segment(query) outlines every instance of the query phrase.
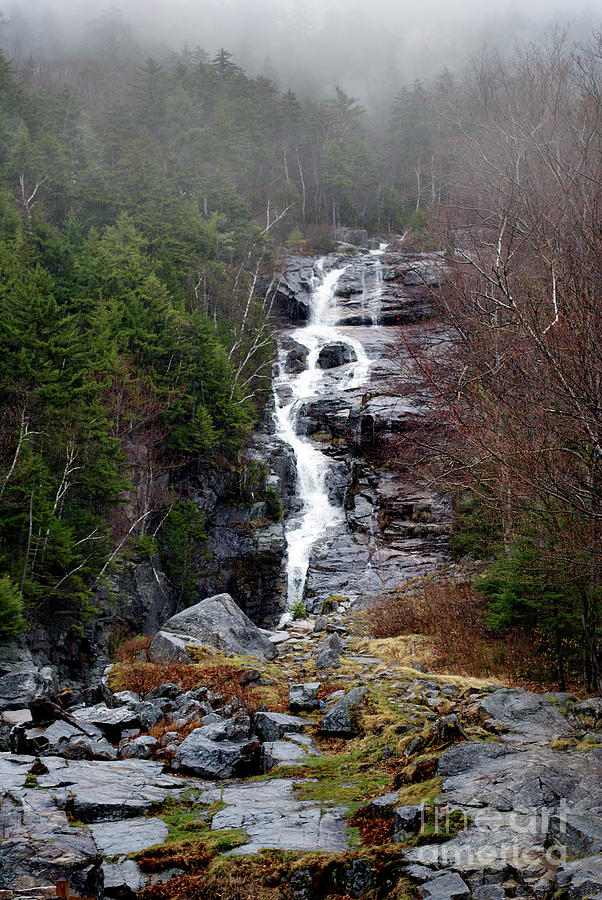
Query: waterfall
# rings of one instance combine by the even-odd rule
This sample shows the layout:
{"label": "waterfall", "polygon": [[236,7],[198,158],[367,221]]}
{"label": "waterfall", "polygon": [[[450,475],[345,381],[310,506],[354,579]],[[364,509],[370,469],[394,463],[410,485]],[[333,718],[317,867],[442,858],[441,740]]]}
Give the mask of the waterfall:
{"label": "waterfall", "polygon": [[299,515],[291,517],[286,530],[287,552],[287,609],[303,600],[310,554],[313,544],[329,530],[345,522],[344,510],[330,501],[326,484],[330,461],[309,439],[298,434],[297,421],[300,406],[323,393],[326,374],[318,365],[319,351],[327,344],[337,341],[343,341],[354,349],[358,361],[346,365],[344,388],[357,388],[365,382],[370,368],[370,361],[361,343],[336,330],[333,306],[334,292],[337,283],[347,266],[324,273],[324,258],[317,263],[311,299],[311,312],[308,324],[286,335],[308,348],[307,368],[296,375],[285,372],[286,349],[279,352],[279,374],[275,381],[277,435],[293,448],[297,466],[297,493],[302,505]]}
{"label": "waterfall", "polygon": [[378,249],[369,251],[369,255],[374,258],[374,264],[371,268],[369,277],[367,274],[367,266],[362,266],[362,273],[361,280],[362,286],[361,305],[362,311],[370,327],[374,327],[380,324],[379,313],[380,307],[379,302],[382,295],[382,263],[381,259],[389,245],[381,242]]}

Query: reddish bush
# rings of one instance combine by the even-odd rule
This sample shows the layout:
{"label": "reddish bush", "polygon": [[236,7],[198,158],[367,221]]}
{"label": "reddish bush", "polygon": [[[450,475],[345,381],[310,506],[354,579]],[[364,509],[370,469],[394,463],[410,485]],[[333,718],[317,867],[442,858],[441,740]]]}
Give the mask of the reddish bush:
{"label": "reddish bush", "polygon": [[466,582],[442,579],[425,583],[422,587],[411,592],[400,592],[395,596],[388,596],[375,601],[361,618],[361,627],[365,634],[378,639],[410,635],[424,635],[432,639],[435,662],[434,668],[482,678],[495,678],[532,687],[551,687],[545,676],[546,663],[538,643],[515,631],[493,632],[486,625],[486,600]]}

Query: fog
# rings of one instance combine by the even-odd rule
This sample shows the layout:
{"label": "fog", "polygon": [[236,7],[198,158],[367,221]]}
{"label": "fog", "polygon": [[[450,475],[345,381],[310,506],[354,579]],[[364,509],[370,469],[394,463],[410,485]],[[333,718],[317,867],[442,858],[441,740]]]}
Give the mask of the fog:
{"label": "fog", "polygon": [[284,89],[291,87],[302,96],[324,96],[337,84],[372,107],[415,78],[427,79],[446,67],[458,71],[469,56],[486,48],[508,49],[517,41],[529,40],[558,23],[570,27],[573,39],[587,39],[600,17],[601,5],[569,0],[527,0],[521,3],[502,1],[491,7],[478,0],[322,0],[151,0],[123,0],[112,7],[76,0],[10,0],[2,5],[5,23],[1,35],[3,48],[10,57],[28,55],[49,57],[101,51],[109,32],[121,42],[121,51],[131,58],[164,57],[170,52],[201,47],[210,57],[222,46],[233,53],[233,59],[250,74],[270,77]]}

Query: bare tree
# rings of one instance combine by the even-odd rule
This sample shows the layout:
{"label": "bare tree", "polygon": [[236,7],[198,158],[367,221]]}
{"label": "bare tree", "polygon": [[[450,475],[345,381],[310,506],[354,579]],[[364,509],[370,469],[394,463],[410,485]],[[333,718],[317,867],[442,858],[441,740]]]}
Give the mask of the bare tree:
{"label": "bare tree", "polygon": [[440,212],[441,239],[454,246],[447,285],[438,298],[451,339],[435,363],[425,350],[409,342],[410,354],[445,428],[416,440],[430,446],[438,481],[454,491],[470,490],[501,517],[508,548],[527,517],[537,530],[542,559],[547,555],[548,570],[571,586],[578,601],[586,663],[586,680],[602,691],[599,595],[601,575],[599,550],[602,527],[602,402],[600,174],[600,41],[585,49],[568,47],[565,36],[555,32],[544,46],[523,48],[508,63],[495,56],[480,59],[469,71],[458,103],[444,111],[455,132],[455,146],[448,177],[448,202]]}

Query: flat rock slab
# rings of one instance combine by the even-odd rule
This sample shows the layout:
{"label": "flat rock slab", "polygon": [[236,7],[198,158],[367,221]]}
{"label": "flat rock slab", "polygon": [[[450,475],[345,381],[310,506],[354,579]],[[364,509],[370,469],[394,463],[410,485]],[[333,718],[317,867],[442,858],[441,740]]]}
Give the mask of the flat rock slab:
{"label": "flat rock slab", "polygon": [[0,843],[0,889],[18,889],[41,885],[53,884],[58,880],[68,880],[74,889],[85,896],[95,895],[100,879],[101,858],[92,836],[87,828],[75,827],[68,820],[65,811],[58,808],[52,796],[47,792],[34,789],[25,789],[20,792],[18,799],[12,794],[3,800],[0,815],[2,822],[2,839]]}
{"label": "flat rock slab", "polygon": [[250,842],[236,850],[237,854],[252,854],[263,848],[272,849],[340,852],[349,848],[345,833],[344,808],[336,807],[326,810],[309,801],[295,799],[294,792],[295,781],[288,779],[274,779],[270,781],[228,786],[223,790],[222,799],[227,806],[215,815],[212,822],[212,830],[242,828],[249,834]]}
{"label": "flat rock slab", "polygon": [[156,817],[126,819],[122,821],[110,821],[89,825],[97,846],[104,856],[109,857],[125,856],[143,851],[156,844],[162,844],[165,840],[169,830],[164,821]]}
{"label": "flat rock slab", "polygon": [[278,766],[283,767],[293,767],[298,765],[307,759],[307,755],[302,747],[293,743],[286,741],[275,741],[262,743],[261,751],[260,768],[263,773],[267,773],[273,768]]}
{"label": "flat rock slab", "polygon": [[596,852],[595,837],[601,833],[599,811],[602,807],[602,751],[578,752],[560,752],[544,747],[522,749],[515,745],[466,743],[458,745],[445,752],[439,760],[439,774],[453,773],[443,781],[440,801],[447,802],[450,808],[463,810],[470,818],[471,825],[446,843],[421,847],[405,852],[406,859],[415,863],[453,869],[463,875],[471,876],[484,870],[504,873],[509,865],[537,876],[549,869],[546,847],[550,839],[565,847],[566,856]]}
{"label": "flat rock slab", "polygon": [[15,755],[8,753],[0,753],[0,787],[2,791],[11,792],[24,787],[27,776],[31,767],[35,761],[35,757]]}
{"label": "flat rock slab", "polygon": [[285,767],[294,767],[302,764],[311,756],[322,755],[310,737],[302,735],[287,735],[290,739],[263,743],[261,749],[261,771],[266,773],[276,766]]}
{"label": "flat rock slab", "polygon": [[589,802],[592,809],[602,804],[602,782],[600,778],[602,759],[602,750],[571,754],[540,748],[496,756],[482,755],[479,761],[473,754],[474,744],[460,744],[440,757],[438,772],[445,773],[446,757],[454,752],[457,761],[457,751],[462,747],[466,748],[466,755],[473,759],[473,765],[459,774],[447,778],[442,784],[445,798],[458,805],[475,808],[486,807],[501,811],[517,810],[524,812],[543,808],[554,809],[563,797],[567,802],[567,811],[580,811],[581,804]]}
{"label": "flat rock slab", "polygon": [[167,797],[176,797],[190,787],[206,788],[205,783],[192,780],[185,781],[162,773],[163,763],[154,761],[133,759],[112,761],[74,761],[56,757],[45,757],[44,762],[49,770],[49,774],[37,776],[38,787],[48,790],[61,806],[70,801],[75,816],[85,822],[98,822],[145,815],[154,804],[163,802]]}
{"label": "flat rock slab", "polygon": [[483,718],[492,720],[508,732],[507,739],[520,739],[520,743],[529,743],[548,742],[556,737],[570,734],[574,730],[561,711],[546,697],[519,689],[509,689],[503,688],[490,694],[479,704],[479,711]]}

